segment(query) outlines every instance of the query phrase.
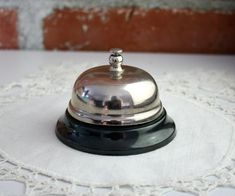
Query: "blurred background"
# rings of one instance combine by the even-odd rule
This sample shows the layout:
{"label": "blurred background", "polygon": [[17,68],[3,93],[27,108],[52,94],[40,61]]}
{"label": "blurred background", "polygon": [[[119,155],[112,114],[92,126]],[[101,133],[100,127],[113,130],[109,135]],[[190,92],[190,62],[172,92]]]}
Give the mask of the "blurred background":
{"label": "blurred background", "polygon": [[65,50],[106,51],[114,47],[119,47],[127,51],[154,52],[195,53],[219,53],[230,54],[235,53],[235,0],[0,0],[0,49],[39,50]]}

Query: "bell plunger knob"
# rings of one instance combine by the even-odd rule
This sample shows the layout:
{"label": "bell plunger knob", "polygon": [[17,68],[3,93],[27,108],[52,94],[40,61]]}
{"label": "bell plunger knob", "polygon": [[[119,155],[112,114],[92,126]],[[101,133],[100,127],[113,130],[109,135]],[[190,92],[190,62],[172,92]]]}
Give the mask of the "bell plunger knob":
{"label": "bell plunger knob", "polygon": [[114,79],[121,79],[121,74],[122,74],[124,70],[122,69],[123,57],[121,54],[123,50],[118,48],[115,48],[110,50],[111,54],[109,57],[110,70]]}

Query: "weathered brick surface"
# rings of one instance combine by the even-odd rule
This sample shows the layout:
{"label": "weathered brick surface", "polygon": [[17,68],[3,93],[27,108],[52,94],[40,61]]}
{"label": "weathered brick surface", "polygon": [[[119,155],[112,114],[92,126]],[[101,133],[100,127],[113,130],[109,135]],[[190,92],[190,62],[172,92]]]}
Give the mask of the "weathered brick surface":
{"label": "weathered brick surface", "polygon": [[107,50],[113,47],[120,47],[127,51],[176,52],[217,53],[235,53],[235,13],[217,12],[210,11],[206,12],[183,10],[172,10],[121,8],[114,8],[110,9],[91,9],[87,10],[81,9],[66,9],[56,10],[44,20],[44,44],[46,49],[79,50]]}
{"label": "weathered brick surface", "polygon": [[13,10],[9,9],[0,8],[0,49],[14,49],[18,48],[18,38],[17,21],[17,10]]}

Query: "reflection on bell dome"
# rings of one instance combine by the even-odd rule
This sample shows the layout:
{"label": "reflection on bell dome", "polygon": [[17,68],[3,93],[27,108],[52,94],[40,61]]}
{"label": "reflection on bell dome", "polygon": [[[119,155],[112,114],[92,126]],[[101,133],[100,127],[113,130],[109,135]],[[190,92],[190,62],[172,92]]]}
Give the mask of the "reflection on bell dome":
{"label": "reflection on bell dome", "polygon": [[[93,124],[113,124],[113,121],[121,121],[121,125],[128,125],[141,124],[150,121],[162,113],[162,105],[159,99],[158,88],[156,83],[150,74],[141,69],[134,67],[125,65],[121,66],[123,70],[121,79],[115,79],[110,72],[108,65],[94,68],[88,70],[78,77],[75,83],[71,99],[68,110],[73,117],[81,121]],[[100,118],[102,121],[98,122]]]}

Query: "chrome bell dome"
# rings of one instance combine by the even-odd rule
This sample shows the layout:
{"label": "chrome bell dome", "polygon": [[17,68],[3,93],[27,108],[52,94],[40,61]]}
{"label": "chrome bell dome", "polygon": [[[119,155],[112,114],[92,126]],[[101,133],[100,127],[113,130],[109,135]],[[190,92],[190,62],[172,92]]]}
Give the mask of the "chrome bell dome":
{"label": "chrome bell dome", "polygon": [[123,58],[121,54],[122,50],[120,49],[112,49],[109,59],[110,65],[104,65],[89,69],[80,75],[75,82],[73,89],[72,96],[68,107],[68,111],[71,116],[80,121],[87,123],[99,125],[121,126],[136,125],[146,123],[158,118],[163,111],[163,107],[159,98],[159,93],[157,85],[155,81],[151,75],[145,71],[139,68],[126,65],[122,65],[123,61]]}

